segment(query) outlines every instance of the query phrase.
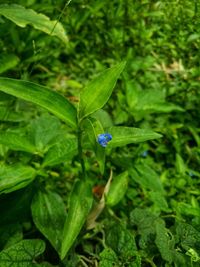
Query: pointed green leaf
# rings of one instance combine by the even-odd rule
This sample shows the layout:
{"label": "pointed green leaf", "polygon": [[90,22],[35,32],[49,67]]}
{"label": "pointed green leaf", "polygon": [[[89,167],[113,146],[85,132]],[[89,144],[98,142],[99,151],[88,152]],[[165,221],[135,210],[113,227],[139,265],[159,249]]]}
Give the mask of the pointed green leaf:
{"label": "pointed green leaf", "polygon": [[33,181],[34,177],[35,179],[36,171],[32,168],[27,166],[17,165],[8,166],[4,165],[0,166],[0,194],[5,193],[13,192],[13,191],[17,190],[26,186]]}
{"label": "pointed green leaf", "polygon": [[79,112],[79,119],[82,119],[87,116],[91,114],[105,105],[112,93],[114,87],[118,78],[123,70],[125,66],[125,62],[121,62],[121,63],[113,67],[106,70],[99,75],[88,84],[83,90],[80,95]]}
{"label": "pointed green leaf", "polygon": [[5,267],[23,267],[39,267],[39,264],[36,263],[36,259],[39,255],[43,253],[45,249],[45,245],[44,241],[38,239],[35,239],[31,240],[23,240],[16,244],[7,248],[0,253],[0,266]]}
{"label": "pointed green leaf", "polygon": [[7,4],[2,4],[4,5],[0,5],[0,15],[4,16],[8,19],[12,21],[16,24],[21,27],[26,27],[28,23],[29,24],[34,27],[34,28],[44,32],[50,35],[56,36],[64,42],[67,43],[68,39],[65,33],[65,31],[61,23],[56,21],[52,21],[45,15],[40,13],[36,13],[35,11],[31,9],[27,9],[22,6],[14,4],[9,5]]}
{"label": "pointed green leaf", "polygon": [[45,108],[49,111],[68,124],[73,127],[76,127],[76,110],[74,106],[65,98],[61,95],[53,91],[46,88],[47,87],[41,86],[27,81],[5,78],[0,78],[0,90],[8,94],[12,95],[39,105]]}
{"label": "pointed green leaf", "polygon": [[0,144],[6,145],[8,147],[13,150],[19,151],[23,151],[33,153],[37,150],[36,149],[32,143],[24,136],[20,136],[19,133],[11,132],[4,132],[0,131]]}
{"label": "pointed green leaf", "polygon": [[158,138],[162,137],[161,135],[152,131],[153,130],[135,128],[131,127],[127,127],[115,126],[108,129],[107,132],[111,134],[113,138],[108,144],[110,147],[114,147],[123,146],[128,144],[135,143],[143,142],[149,140]]}
{"label": "pointed green leaf", "polygon": [[92,206],[93,198],[90,184],[87,182],[82,181],[78,181],[75,185],[75,186],[70,199],[70,204],[67,218],[65,224],[63,233],[63,237],[61,251],[61,259],[64,259],[67,253],[73,244],[77,237],[87,218],[87,216]]}
{"label": "pointed green leaf", "polygon": [[122,173],[115,177],[114,177],[107,195],[106,196],[106,204],[111,207],[114,206],[123,199],[124,196],[128,187],[128,172],[126,171]]}
{"label": "pointed green leaf", "polygon": [[58,194],[50,192],[44,193],[46,192],[39,192],[34,196],[33,201],[31,207],[33,220],[36,226],[41,232],[50,242],[55,249],[59,252],[61,243],[63,227],[64,227],[64,223],[66,218],[65,206],[63,202],[61,197]]}
{"label": "pointed green leaf", "polygon": [[0,73],[2,73],[8,70],[13,68],[19,63],[19,59],[16,55],[12,54],[8,54],[4,53],[3,55],[3,52],[0,56]]}

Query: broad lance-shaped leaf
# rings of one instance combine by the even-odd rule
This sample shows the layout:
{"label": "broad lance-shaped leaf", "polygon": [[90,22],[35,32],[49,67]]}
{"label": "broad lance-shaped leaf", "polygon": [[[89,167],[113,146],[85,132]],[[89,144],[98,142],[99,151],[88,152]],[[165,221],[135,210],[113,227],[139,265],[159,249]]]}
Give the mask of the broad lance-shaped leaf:
{"label": "broad lance-shaped leaf", "polygon": [[64,259],[67,253],[73,244],[81,230],[87,218],[87,216],[92,206],[93,200],[92,194],[91,187],[89,183],[84,181],[78,181],[75,185],[70,198],[69,205],[69,209],[66,221],[64,227],[62,244],[61,249],[61,259]]}
{"label": "broad lance-shaped leaf", "polygon": [[45,242],[42,240],[36,239],[30,240],[26,239],[28,240],[23,240],[16,244],[11,246],[6,249],[1,251],[0,256],[0,266],[3,267],[23,267],[38,267],[42,265],[38,264],[37,265],[36,259],[39,255],[43,253],[45,249]]}
{"label": "broad lance-shaped leaf", "polygon": [[108,129],[106,131],[112,135],[112,139],[108,144],[109,147],[114,147],[123,146],[132,143],[136,143],[143,142],[148,140],[155,139],[162,137],[163,136],[151,130],[129,127],[127,127],[115,126]]}
{"label": "broad lance-shaped leaf", "polygon": [[11,166],[5,165],[0,165],[0,194],[5,193],[7,193],[15,191],[26,186],[33,181],[34,177],[35,179],[36,171],[32,168],[27,166],[19,165],[21,164],[17,165],[13,165]]}
{"label": "broad lance-shaped leaf", "polygon": [[60,39],[65,43],[67,43],[68,39],[65,33],[65,31],[61,23],[56,21],[52,21],[45,15],[40,13],[36,13],[35,11],[31,9],[27,9],[22,6],[15,4],[7,5],[9,4],[4,4],[0,5],[0,15],[2,15],[16,24],[21,27],[26,27],[28,23],[29,24],[34,27],[34,28],[44,32],[50,35],[56,36]]}
{"label": "broad lance-shaped leaf", "polygon": [[104,71],[89,83],[83,90],[80,95],[79,112],[79,118],[80,120],[96,111],[97,110],[101,108],[105,105],[112,93],[114,87],[119,76],[123,70],[125,66],[125,62],[121,62],[121,63],[115,66]]}
{"label": "broad lance-shaped leaf", "polygon": [[12,95],[39,105],[43,107],[71,126],[75,128],[77,123],[77,116],[75,107],[65,98],[61,95],[53,91],[46,88],[46,87],[35,84],[31,82],[21,80],[5,78],[0,78],[0,90],[8,94]]}
{"label": "broad lance-shaped leaf", "polygon": [[36,226],[43,235],[49,240],[52,245],[57,251],[59,254],[61,244],[62,234],[63,229],[66,216],[65,206],[63,202],[61,197],[57,194],[52,192],[40,192],[40,191],[34,196],[31,207],[33,220]]}
{"label": "broad lance-shaped leaf", "polygon": [[4,132],[0,131],[0,144],[6,145],[8,147],[13,150],[19,151],[23,151],[33,153],[37,150],[36,149],[32,143],[24,136],[20,136],[19,133],[9,132]]}

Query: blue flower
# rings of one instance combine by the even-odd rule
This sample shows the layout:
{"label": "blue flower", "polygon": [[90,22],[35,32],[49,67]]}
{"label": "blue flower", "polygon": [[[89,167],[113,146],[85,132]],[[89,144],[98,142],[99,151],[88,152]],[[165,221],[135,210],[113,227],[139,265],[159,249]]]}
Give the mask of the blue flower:
{"label": "blue flower", "polygon": [[97,141],[102,147],[106,147],[109,141],[112,140],[112,135],[108,133],[103,133],[105,134],[99,134],[97,140]]}

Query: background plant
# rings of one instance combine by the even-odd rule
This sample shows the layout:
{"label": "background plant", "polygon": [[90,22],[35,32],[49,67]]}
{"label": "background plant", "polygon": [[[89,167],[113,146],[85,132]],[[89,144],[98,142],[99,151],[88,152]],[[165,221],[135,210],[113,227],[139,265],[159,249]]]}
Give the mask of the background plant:
{"label": "background plant", "polygon": [[[183,266],[199,266],[199,189],[199,128],[198,124],[199,112],[199,75],[198,60],[199,36],[199,1],[174,1],[168,4],[161,1],[135,1],[131,3],[127,1],[80,1],[73,0],[69,5],[62,1],[46,1],[42,4],[32,1],[19,1],[15,3],[23,7],[10,6],[15,11],[18,7],[21,19],[30,18],[30,9],[35,11],[34,16],[43,13],[54,21],[60,17],[60,30],[55,37],[50,20],[45,30],[37,27],[38,17],[23,28],[17,22],[16,14],[6,15],[5,6],[0,6],[1,20],[1,49],[0,70],[3,76],[18,80],[0,79],[0,89],[9,94],[1,93],[0,106],[1,130],[0,134],[1,172],[1,251],[0,258],[2,266],[6,265],[8,254],[13,266],[22,260],[30,263],[36,258],[34,265],[43,266],[59,265],[71,266],[100,266]],[[91,230],[82,227],[88,215],[92,200],[90,186],[96,196],[92,214],[96,220]],[[96,142],[97,134],[108,131],[114,135],[106,150]],[[64,261],[60,261],[57,251],[61,256],[62,231],[66,218],[68,219],[65,229],[73,229],[64,235],[70,237],[65,240],[65,249],[68,253]],[[84,105],[92,94],[93,88],[107,94],[102,103],[99,94],[86,109]],[[145,136],[151,129],[163,134],[162,138],[139,144],[131,143],[146,140],[155,136]],[[103,110],[101,109],[108,99],[118,75],[120,78],[111,97]],[[110,168],[113,168],[113,181],[109,187]],[[44,87],[30,83],[30,81],[54,89],[48,92]],[[122,60],[126,60],[126,67],[120,76],[122,69]],[[141,129],[135,140],[135,130],[133,126]],[[79,176],[82,185],[73,185]],[[77,128],[76,115],[77,108],[79,113],[79,123]],[[106,75],[113,78],[113,83],[107,82]],[[28,100],[40,105],[40,107],[23,100]],[[79,150],[76,142],[79,135]],[[50,115],[45,108],[57,116]],[[58,96],[56,92],[62,94],[65,98]],[[92,104],[99,105],[90,109]],[[106,67],[114,67],[105,71]],[[96,74],[102,72],[96,79]],[[101,84],[104,76],[105,83]],[[51,102],[47,102],[51,95]],[[83,210],[81,203],[85,203]],[[110,193],[106,194],[108,187]],[[42,96],[38,101],[38,95]],[[27,11],[29,16],[25,17]]]}

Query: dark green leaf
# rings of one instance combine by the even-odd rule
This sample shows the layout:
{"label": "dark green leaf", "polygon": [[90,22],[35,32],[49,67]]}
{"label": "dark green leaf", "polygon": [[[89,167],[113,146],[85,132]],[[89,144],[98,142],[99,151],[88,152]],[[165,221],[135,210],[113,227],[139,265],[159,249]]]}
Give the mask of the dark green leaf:
{"label": "dark green leaf", "polygon": [[36,226],[42,233],[50,242],[52,245],[57,251],[59,254],[61,244],[63,227],[64,227],[64,223],[66,218],[65,206],[63,202],[61,197],[55,193],[49,192],[46,193],[42,192],[38,192],[35,196],[32,203],[31,207],[33,220]]}
{"label": "dark green leaf", "polygon": [[3,267],[11,267],[9,266],[16,267],[35,267],[33,266],[39,267],[39,266],[34,259],[44,252],[45,248],[45,244],[44,241],[38,239],[32,240],[23,240],[16,244],[4,250],[0,253],[0,265]]}

